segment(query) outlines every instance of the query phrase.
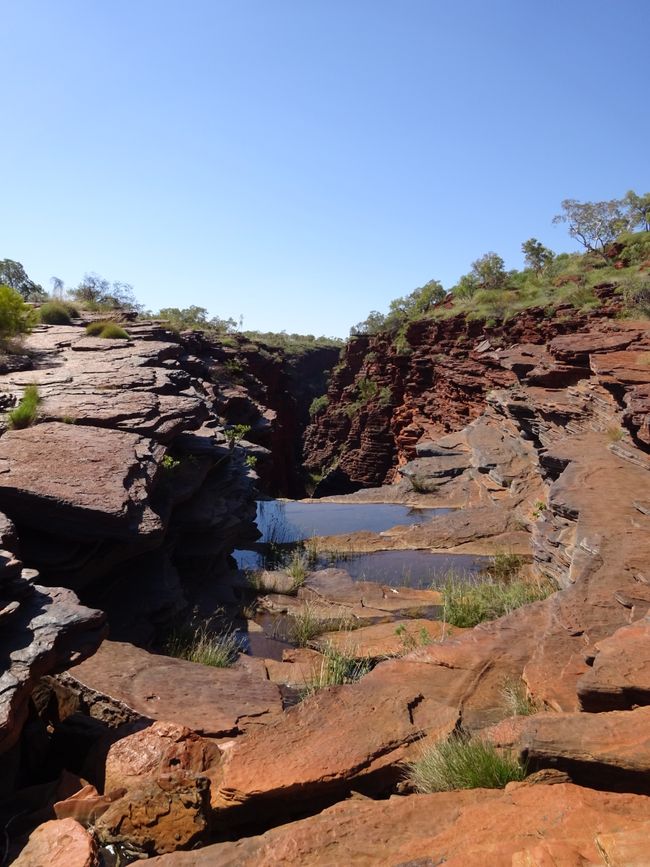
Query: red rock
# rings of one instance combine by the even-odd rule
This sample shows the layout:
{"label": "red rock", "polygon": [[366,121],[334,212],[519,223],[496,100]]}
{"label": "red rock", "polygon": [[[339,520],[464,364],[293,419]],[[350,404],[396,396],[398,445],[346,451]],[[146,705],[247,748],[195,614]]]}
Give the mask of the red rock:
{"label": "red rock", "polygon": [[402,655],[423,646],[461,633],[463,630],[438,621],[423,619],[407,619],[372,625],[349,631],[339,631],[324,633],[315,642],[320,649],[329,645],[356,658],[380,659],[384,657]]}
{"label": "red rock", "polygon": [[94,785],[85,785],[79,791],[64,799],[54,803],[53,808],[56,818],[61,820],[70,818],[75,820],[85,827],[93,825],[115,800],[124,794],[124,789],[118,789],[109,795],[100,795]]}
{"label": "red rock", "polygon": [[98,864],[97,855],[97,847],[91,834],[72,818],[48,821],[38,827],[30,836],[29,841],[13,863],[15,867],[76,867],[94,867]]}
{"label": "red rock", "polygon": [[[309,818],[273,829],[262,835],[152,860],[152,867],[270,867],[277,864],[305,867],[328,867],[344,864],[372,867],[377,864],[464,867],[578,867],[602,863],[601,838],[609,851],[639,857],[647,830],[650,799],[637,795],[604,793],[567,784],[547,785],[510,784],[504,791],[481,789],[392,798],[388,801],[348,800]],[[645,862],[611,859],[611,867],[627,867]]]}
{"label": "red rock", "polygon": [[426,674],[427,665],[412,663],[412,678],[405,678],[403,671],[380,666],[355,685],[324,689],[292,708],[265,729],[235,742],[224,754],[223,781],[215,800],[217,807],[228,811],[228,823],[237,821],[262,809],[271,816],[279,810],[287,813],[302,808],[305,803],[343,795],[361,787],[381,791],[400,774],[397,767],[411,745],[425,734],[435,737],[446,737],[454,728],[458,719],[457,709],[426,698],[418,675]]}
{"label": "red rock", "polygon": [[587,711],[599,711],[631,708],[635,705],[650,705],[650,618],[646,617],[637,622],[619,629],[609,637],[597,643],[595,647],[596,654],[593,666],[578,681],[578,692],[583,709]]}
{"label": "red rock", "polygon": [[12,518],[18,517],[27,524],[39,528],[46,525],[51,533],[61,532],[74,538],[108,538],[119,539],[161,533],[161,519],[152,511],[147,500],[152,481],[164,452],[163,447],[130,433],[51,422],[20,430],[9,431],[0,438],[0,505]]}
{"label": "red rock", "polygon": [[148,854],[161,854],[192,847],[206,840],[210,823],[209,782],[204,778],[189,776],[175,775],[170,778],[144,779],[111,805],[98,819],[95,825],[95,831],[102,844],[113,843],[124,843],[131,847]]}
{"label": "red rock", "polygon": [[203,776],[212,781],[218,781],[220,776],[220,752],[216,744],[199,736],[185,727],[172,723],[160,721],[145,728],[138,724],[128,726],[115,733],[119,738],[109,746],[105,761],[104,791],[109,792],[122,788],[130,789],[146,779],[170,778],[179,775],[187,777],[191,775]]}
{"label": "red rock", "polygon": [[526,718],[518,738],[519,749],[528,757],[532,767],[551,767],[565,770],[573,780],[579,783],[617,790],[622,786],[628,791],[650,792],[650,706],[630,711],[617,711],[598,713],[575,713],[541,714]]}
{"label": "red rock", "polygon": [[283,710],[277,685],[235,668],[216,668],[150,653],[127,644],[109,641],[104,643],[97,653],[65,676],[66,689],[89,714],[113,723],[140,719],[159,720],[185,727],[197,733],[211,737],[235,736],[250,728],[263,727]]}

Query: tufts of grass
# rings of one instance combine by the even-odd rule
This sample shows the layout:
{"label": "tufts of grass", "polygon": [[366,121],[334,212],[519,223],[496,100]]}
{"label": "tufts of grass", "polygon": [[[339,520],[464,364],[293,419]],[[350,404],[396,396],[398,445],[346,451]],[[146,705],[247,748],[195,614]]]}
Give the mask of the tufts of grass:
{"label": "tufts of grass", "polygon": [[485,621],[496,619],[524,605],[544,599],[555,590],[550,584],[528,582],[520,580],[512,580],[506,584],[489,580],[477,583],[461,578],[450,576],[441,588],[444,610],[444,620],[454,626],[469,628]]}
{"label": "tufts of grass", "polygon": [[328,626],[317,614],[314,606],[308,603],[306,603],[301,610],[292,616],[288,632],[288,637],[290,641],[300,647],[305,647],[312,640],[324,632]]}
{"label": "tufts of grass", "polygon": [[170,634],[165,644],[165,653],[174,657],[209,666],[222,668],[231,666],[236,662],[241,649],[241,643],[235,632],[231,629],[216,635],[211,632],[207,623],[202,623],[198,625],[190,624],[177,627]]}
{"label": "tufts of grass", "polygon": [[305,698],[326,687],[348,684],[356,682],[370,670],[369,661],[356,659],[350,649],[337,649],[329,643],[323,653],[323,659],[301,692],[301,698]]}
{"label": "tufts of grass", "polygon": [[12,429],[23,429],[32,425],[37,417],[37,409],[40,399],[38,388],[34,383],[26,387],[22,398],[15,408],[8,413],[7,419],[8,427]]}
{"label": "tufts of grass", "polygon": [[433,640],[425,628],[423,626],[418,632],[409,631],[406,626],[403,624],[396,628],[395,632],[399,638],[403,648],[403,653],[408,653],[418,648],[430,645]]}
{"label": "tufts of grass", "polygon": [[538,708],[535,702],[528,694],[525,683],[521,680],[511,678],[507,678],[502,685],[501,691],[504,705],[510,716],[526,716],[531,715],[537,712]]}
{"label": "tufts of grass", "polygon": [[61,301],[53,300],[45,303],[38,309],[38,315],[41,322],[47,324],[71,324],[72,318],[78,316],[78,310],[72,305]]}
{"label": "tufts of grass", "polygon": [[607,429],[606,435],[607,434],[608,441],[613,443],[621,441],[625,435],[625,431],[620,427],[612,426]]}
{"label": "tufts of grass", "polygon": [[114,322],[108,321],[97,321],[88,324],[86,327],[86,334],[89,336],[96,336],[105,339],[128,339],[129,335],[121,326]]}
{"label": "tufts of grass", "polygon": [[453,735],[446,741],[441,741],[423,750],[420,756],[407,765],[407,780],[417,792],[424,793],[479,788],[503,788],[509,782],[524,780],[526,773],[526,767],[510,754],[500,752],[491,744],[478,738],[470,738],[460,735]]}
{"label": "tufts of grass", "polygon": [[304,585],[306,579],[309,573],[308,568],[308,562],[306,554],[299,550],[294,550],[291,559],[285,568],[288,575],[292,578],[293,584],[292,591],[294,592]]}
{"label": "tufts of grass", "polygon": [[512,552],[502,551],[497,551],[491,559],[487,572],[491,579],[497,582],[507,583],[518,577],[520,571],[525,562],[524,558]]}

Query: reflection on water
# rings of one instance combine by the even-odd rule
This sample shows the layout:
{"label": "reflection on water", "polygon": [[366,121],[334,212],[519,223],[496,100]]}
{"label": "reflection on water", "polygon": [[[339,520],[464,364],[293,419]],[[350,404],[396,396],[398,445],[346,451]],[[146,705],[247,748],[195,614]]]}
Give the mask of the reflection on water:
{"label": "reflection on water", "polygon": [[[393,504],[342,504],[316,501],[308,502],[284,502],[273,500],[258,502],[257,524],[262,536],[256,550],[238,550],[233,553],[240,569],[254,569],[262,567],[264,562],[264,549],[270,545],[287,545],[314,536],[335,535],[363,530],[381,532],[397,525],[416,524],[425,522],[435,515],[452,511],[448,509],[416,510],[406,506]],[[364,554],[347,554],[338,559],[321,556],[313,568],[339,567],[344,569],[355,579],[372,581],[393,586],[424,588],[441,583],[451,570],[457,574],[477,573],[486,566],[487,558],[478,556],[438,554],[414,550],[393,550]]]}
{"label": "reflection on water", "polygon": [[314,536],[335,535],[365,530],[375,532],[381,532],[395,526],[424,523],[435,515],[452,511],[448,509],[413,509],[407,506],[396,504],[342,504],[316,501],[304,502],[270,500],[257,502],[257,525],[262,535],[261,542],[289,543]]}

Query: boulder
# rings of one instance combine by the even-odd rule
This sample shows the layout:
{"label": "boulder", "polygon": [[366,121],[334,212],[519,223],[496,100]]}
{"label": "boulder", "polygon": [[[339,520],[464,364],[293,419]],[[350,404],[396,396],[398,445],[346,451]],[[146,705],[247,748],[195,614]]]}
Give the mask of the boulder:
{"label": "boulder", "polygon": [[413,662],[409,678],[398,668],[382,664],[356,684],[324,689],[287,711],[264,729],[236,741],[224,752],[223,779],[215,800],[217,808],[228,813],[227,823],[245,821],[263,809],[265,815],[289,815],[302,809],[307,802],[323,804],[344,796],[354,789],[380,793],[390,788],[400,776],[399,764],[409,752],[409,747],[426,735],[433,738],[446,737],[456,726],[459,716],[457,708],[427,697],[426,683],[427,665]]}
{"label": "boulder", "polygon": [[94,656],[61,678],[68,705],[68,712],[80,709],[111,724],[146,720],[173,723],[208,737],[219,738],[236,736],[249,728],[264,727],[283,710],[279,690],[275,684],[234,668],[216,668],[148,652],[125,643],[106,641]]}
{"label": "boulder", "polygon": [[164,721],[158,721],[143,728],[142,723],[130,724],[116,731],[111,744],[99,752],[105,756],[104,769],[104,791],[109,792],[122,788],[130,789],[140,784],[143,780],[180,775],[188,776],[202,776],[215,781],[220,773],[220,751],[216,744],[177,724]]}
{"label": "boulder", "polygon": [[578,680],[578,692],[583,710],[590,711],[629,709],[636,705],[650,705],[650,617],[646,617],[634,623],[623,627],[595,645],[595,657],[592,667]]}
{"label": "boulder", "polygon": [[598,713],[566,713],[538,715],[528,718],[519,738],[520,751],[527,756],[532,767],[552,767],[567,771],[573,781],[615,791],[635,791],[650,795],[650,706],[630,711],[617,711]]}
{"label": "boulder", "polygon": [[13,863],[15,867],[77,867],[95,867],[99,863],[97,849],[93,836],[71,817],[66,819],[48,821],[38,827],[32,832],[26,845]]}
{"label": "boulder", "polygon": [[28,711],[28,700],[39,677],[61,671],[91,655],[101,643],[106,634],[105,616],[102,612],[82,606],[73,592],[63,588],[43,587],[33,583],[33,572],[21,569],[19,561],[10,560],[0,565],[0,595],[13,600],[4,605],[0,631],[0,656],[6,661],[0,674],[0,754],[10,748],[18,739]]}
{"label": "boulder", "polygon": [[162,854],[192,847],[207,840],[210,825],[209,784],[207,779],[191,775],[183,776],[179,774],[168,778],[143,779],[137,786],[130,788],[124,796],[111,804],[95,823],[95,833],[102,844],[125,844],[130,848],[148,854]]}
{"label": "boulder", "polygon": [[165,449],[149,440],[128,432],[50,422],[23,429],[9,431],[0,438],[0,506],[13,518],[19,518],[25,525],[76,538],[99,538],[124,539],[162,533],[161,519],[150,509],[149,494]]}

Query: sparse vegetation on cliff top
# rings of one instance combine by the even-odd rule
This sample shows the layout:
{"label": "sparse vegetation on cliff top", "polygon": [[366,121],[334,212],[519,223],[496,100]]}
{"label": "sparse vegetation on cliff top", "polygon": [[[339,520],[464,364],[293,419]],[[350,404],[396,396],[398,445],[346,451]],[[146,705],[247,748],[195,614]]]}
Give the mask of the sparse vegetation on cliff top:
{"label": "sparse vegetation on cliff top", "polygon": [[400,352],[405,351],[405,329],[410,322],[425,318],[446,318],[461,313],[476,319],[503,321],[529,307],[569,304],[581,310],[598,306],[601,302],[594,289],[610,283],[624,308],[634,315],[650,316],[650,277],[647,266],[650,261],[650,193],[639,196],[631,190],[624,198],[601,202],[580,202],[569,199],[562,201],[562,211],[552,222],[567,224],[570,236],[584,247],[584,253],[555,253],[534,237],[522,242],[525,265],[523,270],[506,270],[504,260],[496,252],[488,252],[472,262],[470,271],[446,292],[438,281],[432,280],[408,295],[391,301],[387,315],[374,311],[350,330],[352,336],[391,331]]}

